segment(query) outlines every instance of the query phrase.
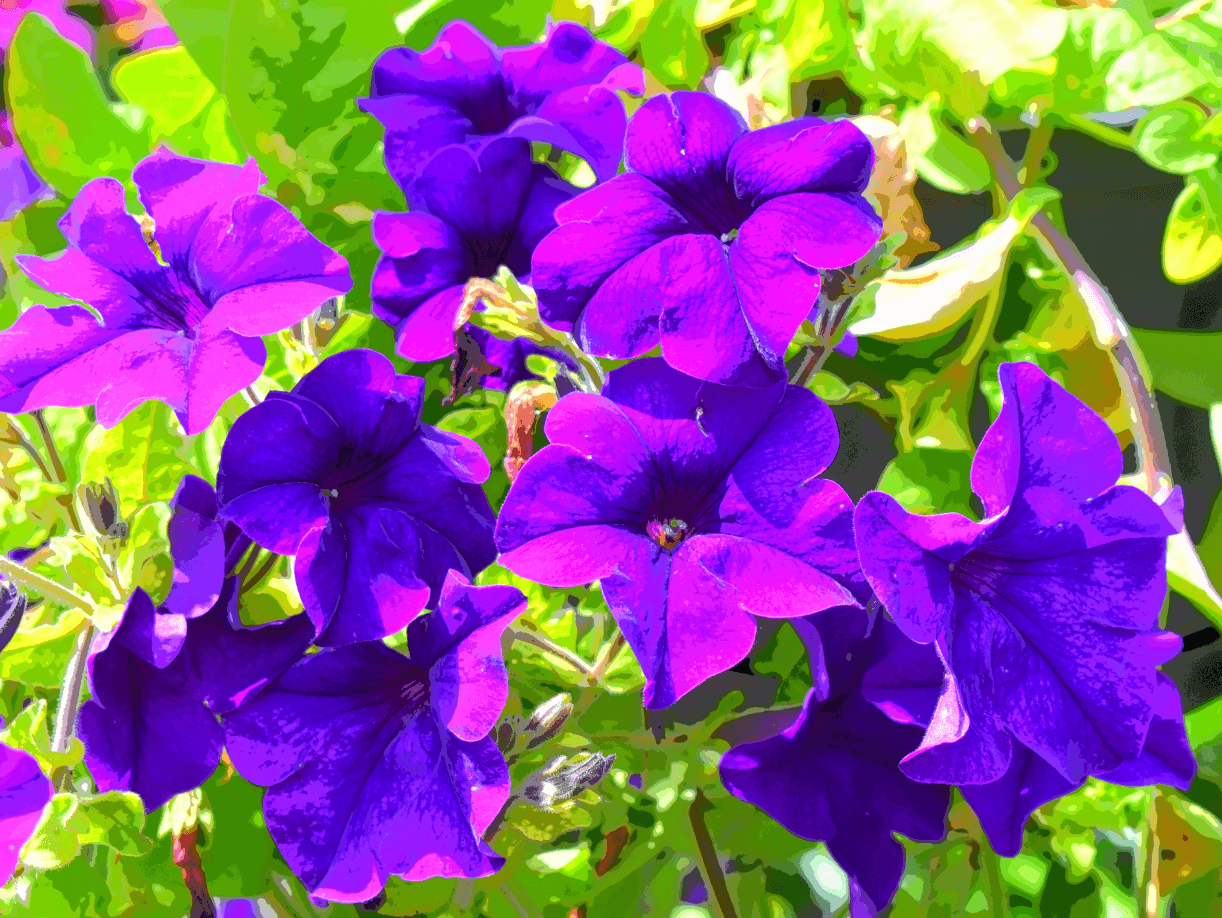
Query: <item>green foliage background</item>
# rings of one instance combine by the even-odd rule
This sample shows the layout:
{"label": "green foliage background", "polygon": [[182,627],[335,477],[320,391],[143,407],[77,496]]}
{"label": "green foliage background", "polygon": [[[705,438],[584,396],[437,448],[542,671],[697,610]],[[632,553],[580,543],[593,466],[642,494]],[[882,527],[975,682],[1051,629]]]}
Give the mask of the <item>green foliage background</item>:
{"label": "green foliage background", "polygon": [[[870,414],[893,435],[894,452],[878,484],[909,506],[973,511],[967,472],[981,428],[972,418],[998,410],[997,363],[1033,360],[1100,412],[1126,444],[1134,437],[1109,340],[1102,340],[1063,263],[1029,231],[1037,210],[1063,231],[1050,132],[1079,131],[1184,180],[1168,216],[1161,256],[1166,277],[1179,285],[1201,281],[1222,266],[1222,5],[1217,2],[1053,5],[1020,0],[435,0],[410,4],[380,0],[164,0],[161,7],[183,44],[129,55],[103,35],[97,66],[35,14],[25,17],[4,60],[4,103],[34,168],[61,193],[0,224],[0,328],[33,303],[60,304],[14,269],[17,253],[53,254],[65,245],[55,223],[86,180],[108,174],[128,185],[133,164],[163,142],[182,154],[234,162],[256,158],[272,194],[350,261],[356,283],[339,326],[325,335],[305,327],[268,338],[271,359],[259,389],[286,388],[330,352],[358,345],[393,352],[391,330],[369,317],[368,282],[377,255],[368,227],[374,210],[405,208],[382,163],[379,125],[356,108],[378,53],[401,42],[423,49],[448,20],[466,18],[500,44],[528,43],[542,36],[548,18],[577,20],[645,66],[650,92],[711,86],[757,120],[879,112],[892,122],[910,163],[927,183],[948,193],[992,195],[993,217],[964,240],[937,239],[947,252],[919,267],[906,295],[882,284],[870,292],[880,336],[862,338],[856,360],[833,356],[811,385],[828,401]],[[572,692],[578,710],[553,746],[518,759],[516,781],[554,755],[588,749],[617,754],[616,769],[598,792],[551,813],[517,806],[496,843],[510,860],[497,876],[473,882],[390,883],[380,915],[611,916],[643,914],[688,918],[718,914],[715,905],[680,901],[699,865],[691,812],[704,806],[738,915],[765,918],[845,913],[846,880],[821,847],[796,838],[717,785],[722,724],[754,706],[798,704],[810,680],[800,643],[785,625],[763,638],[752,657],[753,675],[719,681],[725,693],[713,709],[642,726],[639,671],[629,652],[618,656],[599,687],[521,638],[507,641],[514,715],[561,691]],[[1191,711],[1187,723],[1202,769],[1192,791],[1117,788],[1097,782],[1036,812],[1018,858],[996,858],[967,807],[956,801],[946,842],[914,846],[892,916],[1222,916],[1222,699]],[[45,415],[65,465],[48,478],[12,437],[0,445],[0,551],[50,541],[32,569],[90,596],[102,628],[137,584],[156,595],[166,587],[165,505],[184,472],[214,480],[220,443],[247,401],[235,396],[206,433],[185,438],[166,406],[148,403],[110,432],[94,427],[88,409],[50,409]],[[223,765],[200,792],[146,817],[133,794],[58,794],[23,857],[25,873],[0,892],[0,915],[13,918],[110,918],[187,913],[186,894],[169,852],[171,830],[197,822],[211,891],[220,898],[255,897],[276,915],[357,914],[351,906],[313,907],[262,828],[259,792]],[[84,614],[43,603],[0,659],[0,740],[32,752],[48,770],[72,765],[86,788],[80,748],[51,752],[47,723]],[[1222,333],[1135,330],[1149,383],[1179,403],[1209,410],[1222,456]],[[430,380],[426,420],[477,439],[497,470],[486,487],[495,506],[506,491],[504,395],[481,391],[444,408],[449,368],[398,363]],[[598,591],[553,591],[521,582],[532,604],[517,633],[537,632],[586,661],[597,656],[610,622]],[[113,577],[101,574],[94,546],[69,531],[72,485],[106,475],[118,486],[133,533]],[[1222,513],[1215,511],[1198,546],[1182,538],[1169,554],[1171,585],[1213,623],[1222,623]],[[1032,190],[1015,202],[980,142],[983,123],[1029,135],[1016,178]],[[283,564],[242,609],[251,621],[271,620],[299,607]],[[1130,131],[1111,127],[1096,114],[1147,109]],[[21,437],[37,439],[34,422],[19,418]]]}

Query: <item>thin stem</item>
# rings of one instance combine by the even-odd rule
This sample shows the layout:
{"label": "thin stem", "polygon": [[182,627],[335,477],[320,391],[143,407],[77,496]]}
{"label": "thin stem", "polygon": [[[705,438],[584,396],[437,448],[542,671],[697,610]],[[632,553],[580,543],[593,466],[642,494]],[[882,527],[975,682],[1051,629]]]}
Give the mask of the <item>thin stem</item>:
{"label": "thin stem", "polygon": [[[1170,461],[1157,405],[1143,374],[1137,348],[1128,326],[1111,296],[1068,236],[1055,227],[1044,213],[1039,213],[1033,218],[1030,224],[1041,247],[1070,277],[1076,292],[1085,305],[1098,344],[1110,352],[1118,368],[1117,378],[1131,415],[1138,462],[1138,477],[1143,480],[1146,492],[1158,498],[1170,488]],[[998,183],[1009,197],[1016,195],[1022,188],[1011,162],[988,123],[981,118],[974,118],[968,125],[969,135],[987,159]]]}
{"label": "thin stem", "polygon": [[700,857],[701,869],[707,888],[711,891],[716,902],[722,918],[738,918],[715,848],[704,819],[704,814],[711,809],[712,805],[701,789],[697,789],[695,797],[689,809],[689,817]]}
{"label": "thin stem", "polygon": [[252,407],[256,406],[262,403],[263,399],[253,385],[251,385],[244,388],[242,391]]}
{"label": "thin stem", "polygon": [[1121,149],[1132,150],[1132,143],[1130,135],[1109,125],[1102,124],[1080,115],[1063,116],[1068,124],[1076,130],[1094,138],[1105,144]]}
{"label": "thin stem", "polygon": [[615,636],[601,648],[588,677],[589,684],[599,684],[627,641],[623,632],[617,629]]}
{"label": "thin stem", "polygon": [[[91,622],[78,635],[61,690],[52,740],[52,751],[60,753],[67,752],[73,737],[84,678],[88,653],[95,631]],[[65,791],[71,782],[71,767],[64,767],[55,777],[56,790]]]}
{"label": "thin stem", "polygon": [[1159,790],[1151,788],[1147,813],[1148,831],[1146,837],[1147,856],[1145,894],[1143,898],[1143,911],[1146,918],[1159,918],[1160,894],[1158,872],[1161,855],[1161,843],[1159,838],[1156,802]]}
{"label": "thin stem", "polygon": [[55,444],[54,439],[45,420],[42,410],[37,410],[32,413],[46,447],[48,455],[58,482],[63,484],[67,479],[65,469]]}
{"label": "thin stem", "polygon": [[545,636],[533,631],[522,628],[511,628],[510,633],[512,637],[539,648],[563,660],[584,676],[589,677],[593,670],[589,663],[571,651],[555,643]]}
{"label": "thin stem", "polygon": [[280,556],[275,554],[270,554],[261,566],[247,579],[241,580],[241,588],[242,592],[247,592],[259,585],[280,560]]}
{"label": "thin stem", "polygon": [[1002,271],[990,289],[983,306],[977,309],[960,362],[964,367],[971,367],[977,362],[992,337],[1002,300],[1007,265],[1003,265]]}
{"label": "thin stem", "polygon": [[75,608],[91,616],[95,610],[90,600],[51,580],[0,554],[0,573],[16,582],[37,592],[47,598],[69,607]]}
{"label": "thin stem", "polygon": [[1029,134],[1027,145],[1024,152],[1022,164],[1018,177],[1024,187],[1032,187],[1040,176],[1040,169],[1044,156],[1048,149],[1054,129],[1052,122],[1047,119],[1041,119]]}
{"label": "thin stem", "polygon": [[814,377],[826,358],[828,348],[822,344],[816,348],[808,345],[804,349],[802,359],[789,382],[794,385],[806,387],[810,379]]}
{"label": "thin stem", "polygon": [[985,890],[992,918],[1009,918],[1010,913],[1008,897],[1005,884],[1000,871],[1000,862],[997,854],[986,839],[982,837],[980,843],[980,856],[983,861],[984,872]]}
{"label": "thin stem", "polygon": [[52,472],[39,452],[14,419],[9,418],[9,427],[18,440],[17,445],[26,452],[37,466],[45,479],[51,482],[55,482]]}

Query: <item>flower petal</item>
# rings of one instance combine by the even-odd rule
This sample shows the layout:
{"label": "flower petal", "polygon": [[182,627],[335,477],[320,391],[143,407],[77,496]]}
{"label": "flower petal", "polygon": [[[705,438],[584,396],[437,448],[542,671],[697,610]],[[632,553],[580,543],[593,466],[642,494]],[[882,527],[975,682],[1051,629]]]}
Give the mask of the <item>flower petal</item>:
{"label": "flower petal", "polygon": [[737,196],[753,209],[776,196],[798,192],[862,192],[868,184],[874,163],[874,150],[869,138],[852,122],[844,120],[828,123],[816,117],[801,117],[790,121],[762,128],[742,135],[733,146],[728,159],[727,170]]}
{"label": "flower petal", "polygon": [[206,430],[229,398],[259,379],[266,361],[266,348],[261,338],[243,337],[224,327],[218,322],[206,320],[199,327],[191,350],[187,373],[186,407],[180,416],[185,433],[192,435]]}
{"label": "flower petal", "polygon": [[18,866],[21,850],[34,833],[41,819],[44,808],[53,795],[52,783],[40,770],[37,760],[29,753],[0,744],[0,882],[7,883]]}

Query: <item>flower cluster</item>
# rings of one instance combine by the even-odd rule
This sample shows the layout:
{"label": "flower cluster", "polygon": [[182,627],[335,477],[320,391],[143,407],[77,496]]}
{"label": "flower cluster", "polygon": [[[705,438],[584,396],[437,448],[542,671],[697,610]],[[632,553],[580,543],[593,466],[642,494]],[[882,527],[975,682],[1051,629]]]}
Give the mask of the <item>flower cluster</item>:
{"label": "flower cluster", "polygon": [[[1195,772],[1177,690],[1158,669],[1180,650],[1180,638],[1159,628],[1168,537],[1183,527],[1176,507],[1123,484],[1120,444],[1101,418],[1031,363],[1001,365],[1002,409],[977,449],[970,478],[984,517],[916,514],[878,490],[855,504],[825,473],[840,446],[833,411],[808,388],[789,383],[785,351],[819,300],[825,272],[852,266],[878,243],[882,222],[863,195],[874,165],[871,143],[851,122],[806,117],[752,131],[724,101],[693,91],[653,96],[628,119],[620,92],[644,93],[641,69],[573,23],[551,24],[542,43],[502,51],[461,21],[445,28],[427,51],[393,48],[378,60],[363,108],[385,126],[385,162],[411,209],[373,216],[372,314],[395,328],[397,353],[418,362],[454,354],[456,332],[496,370],[488,384],[508,388],[527,376],[532,352],[588,367],[584,391],[558,391],[543,428],[548,444],[524,462],[498,512],[482,487],[492,470],[480,444],[424,422],[426,383],[372,349],[343,349],[239,416],[224,438],[215,483],[184,477],[170,507],[171,584],[159,599],[135,588],[116,626],[94,638],[77,728],[98,790],[133,790],[150,810],[205,782],[226,752],[236,772],[264,788],[263,817],[284,858],[315,898],[348,903],[374,899],[389,878],[486,877],[505,862],[491,846],[504,807],[517,798],[550,807],[559,791],[514,791],[496,727],[510,691],[500,637],[528,602],[517,588],[477,580],[494,563],[549,588],[595,583],[643,672],[645,707],[667,708],[750,654],[758,618],[785,619],[805,642],[812,686],[788,727],[735,745],[719,762],[723,786],[804,838],[823,841],[849,876],[852,915],[876,915],[894,896],[905,866],[899,835],[930,842],[944,837],[952,787],[959,787],[997,852],[1014,855],[1032,810],[1096,777],[1119,784],[1188,786]],[[59,224],[69,247],[57,258],[20,257],[21,269],[42,286],[86,305],[30,308],[0,335],[0,412],[87,405],[107,427],[150,398],[170,404],[188,436],[207,430],[226,400],[261,375],[266,336],[293,325],[351,286],[347,262],[260,188],[258,168],[192,160],[161,148],[132,172],[147,225],[127,214],[123,184],[105,177],[86,184]],[[535,287],[539,318],[566,353],[461,323],[467,284],[505,268]],[[33,830],[51,787],[28,754],[0,746],[0,876]],[[251,563],[260,553],[288,557],[304,613],[255,627],[241,620]],[[574,794],[602,780],[613,758],[592,753],[569,783]],[[552,169],[565,153],[584,161],[595,184],[583,191]],[[597,386],[602,357],[622,362]]]}

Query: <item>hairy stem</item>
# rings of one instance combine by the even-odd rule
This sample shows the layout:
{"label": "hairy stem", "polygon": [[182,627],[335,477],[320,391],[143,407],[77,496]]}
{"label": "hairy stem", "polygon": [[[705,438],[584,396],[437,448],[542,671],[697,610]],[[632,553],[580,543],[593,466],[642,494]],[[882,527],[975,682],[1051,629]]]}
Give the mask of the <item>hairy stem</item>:
{"label": "hairy stem", "polygon": [[193,829],[173,837],[172,861],[180,867],[184,884],[191,895],[191,905],[190,918],[215,918],[216,912],[212,898],[208,891],[206,878],[196,845],[197,839],[197,829]]}
{"label": "hairy stem", "polygon": [[[81,693],[84,680],[89,649],[95,632],[94,626],[90,623],[78,635],[66,672],[60,695],[52,740],[52,751],[59,753],[67,752],[74,734]],[[67,791],[71,781],[71,767],[62,767],[54,776],[54,783],[58,791]]]}
{"label": "hairy stem", "polygon": [[985,888],[985,892],[988,899],[989,913],[992,918],[1009,918],[1010,913],[1008,897],[1005,884],[1000,871],[1000,862],[998,856],[986,839],[982,838],[980,849],[980,856],[983,862]]}
{"label": "hairy stem", "polygon": [[74,591],[29,569],[23,565],[13,561],[0,553],[0,574],[62,605],[78,609],[88,615],[92,615],[94,611],[92,602]]}
{"label": "hairy stem", "polygon": [[617,629],[615,636],[601,648],[598,656],[587,678],[589,683],[593,685],[599,684],[627,641],[623,632]]}
{"label": "hairy stem", "polygon": [[715,848],[704,819],[705,813],[712,809],[712,805],[701,789],[697,789],[695,798],[689,809],[689,816],[700,858],[702,875],[717,904],[721,918],[738,918]]}
{"label": "hairy stem", "polygon": [[588,678],[593,671],[593,667],[578,655],[559,645],[540,633],[525,628],[512,627],[508,630],[512,637],[539,648],[561,659],[584,676]]}
{"label": "hairy stem", "polygon": [[1046,119],[1042,119],[1031,131],[1024,153],[1021,168],[1018,177],[1023,187],[1032,187],[1040,176],[1040,169],[1043,158],[1048,149],[1054,129],[1053,123]]}
{"label": "hairy stem", "polygon": [[[1170,486],[1170,461],[1157,405],[1143,374],[1140,358],[1129,328],[1115,302],[1067,235],[1055,227],[1044,213],[1039,213],[1032,219],[1031,226],[1042,248],[1070,277],[1076,292],[1085,305],[1098,344],[1109,351],[1116,365],[1118,382],[1131,415],[1138,462],[1138,476],[1147,492],[1156,497],[1165,494]],[[989,162],[996,180],[1010,198],[1016,195],[1022,187],[1014,168],[989,124],[983,118],[973,118],[968,126],[970,136]]]}
{"label": "hairy stem", "polygon": [[990,289],[983,306],[977,308],[960,361],[963,366],[970,367],[977,362],[992,337],[1002,302],[1008,263],[1002,269],[996,281]]}
{"label": "hairy stem", "polygon": [[17,439],[17,445],[26,452],[37,466],[45,479],[50,482],[56,481],[51,470],[37,449],[25,434],[24,430],[19,426],[14,418],[10,418],[8,423],[12,433]]}
{"label": "hairy stem", "polygon": [[37,410],[32,413],[46,447],[47,453],[58,482],[63,483],[67,480],[65,469],[55,444],[53,437],[45,420],[42,410]]}

